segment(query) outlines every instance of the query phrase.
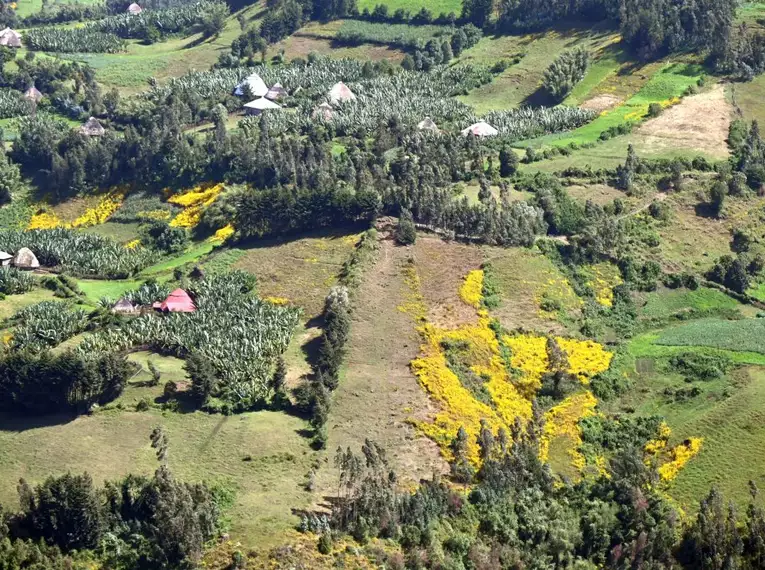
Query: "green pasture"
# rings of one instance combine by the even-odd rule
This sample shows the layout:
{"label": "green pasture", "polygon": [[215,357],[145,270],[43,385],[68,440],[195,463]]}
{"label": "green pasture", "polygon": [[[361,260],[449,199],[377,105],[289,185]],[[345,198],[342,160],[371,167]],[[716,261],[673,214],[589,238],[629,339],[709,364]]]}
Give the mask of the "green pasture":
{"label": "green pasture", "polygon": [[731,321],[712,319],[701,319],[665,329],[655,340],[655,344],[667,346],[698,346],[714,348],[725,350],[753,352],[765,355],[765,319],[744,319]]}
{"label": "green pasture", "polygon": [[538,148],[546,146],[564,146],[574,143],[581,144],[598,142],[601,133],[611,128],[629,123],[636,124],[645,119],[650,103],[661,103],[668,104],[671,99],[681,97],[689,87],[696,85],[703,74],[702,69],[696,65],[675,63],[666,65],[652,77],[638,92],[618,107],[605,111],[593,121],[579,128],[569,132],[549,135],[518,144]]}
{"label": "green pasture", "polygon": [[742,306],[736,300],[715,289],[702,287],[696,290],[683,289],[665,289],[648,294],[640,312],[640,317],[651,318],[659,318],[668,317],[674,314],[692,309],[697,311],[734,310]]}
{"label": "green pasture", "polygon": [[367,9],[371,12],[377,4],[384,4],[388,7],[388,11],[390,15],[398,9],[403,9],[408,11],[413,15],[421,9],[425,8],[429,10],[436,16],[443,12],[447,14],[453,11],[458,17],[461,12],[462,5],[460,0],[416,0],[412,1],[400,0],[358,0],[358,9],[361,11]]}

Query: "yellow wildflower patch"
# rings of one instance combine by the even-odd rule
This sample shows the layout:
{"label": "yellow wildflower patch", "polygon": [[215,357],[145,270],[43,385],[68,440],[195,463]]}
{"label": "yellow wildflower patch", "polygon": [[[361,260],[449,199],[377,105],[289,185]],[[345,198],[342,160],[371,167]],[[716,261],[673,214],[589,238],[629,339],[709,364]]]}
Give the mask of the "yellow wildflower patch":
{"label": "yellow wildflower patch", "polygon": [[459,292],[461,299],[466,303],[476,308],[480,308],[481,303],[484,275],[483,270],[473,270],[468,273],[464,280]]}
{"label": "yellow wildflower patch", "polygon": [[225,241],[235,233],[235,229],[232,224],[228,224],[222,228],[218,229],[213,236],[209,238],[209,241],[219,243],[221,243]]}
{"label": "yellow wildflower patch", "polygon": [[397,307],[399,311],[409,314],[416,320],[420,322],[424,322],[427,314],[427,310],[424,299],[421,293],[420,282],[419,276],[413,263],[407,263],[403,269],[404,281],[408,289],[406,296],[405,302]]}
{"label": "yellow wildflower patch", "polygon": [[594,290],[596,301],[603,306],[610,307],[613,305],[613,288],[623,283],[621,276],[617,267],[613,265],[605,263],[601,263],[585,268],[590,273],[591,279],[586,283]]}
{"label": "yellow wildflower patch", "polygon": [[286,305],[290,303],[290,302],[289,298],[269,296],[271,297],[265,297],[264,300],[265,301],[275,305]]}
{"label": "yellow wildflower patch", "polygon": [[87,211],[72,222],[71,227],[89,227],[101,224],[107,221],[110,216],[121,206],[126,194],[126,190],[115,190],[103,196],[96,207],[87,209]]}
{"label": "yellow wildflower patch", "polygon": [[32,216],[27,226],[26,230],[49,229],[53,229],[62,225],[62,224],[58,217],[54,213],[46,211],[41,211]]}
{"label": "yellow wildflower patch", "polygon": [[665,450],[671,433],[671,428],[666,423],[662,421],[659,427],[657,437],[647,442],[644,448],[645,453],[651,456],[657,455]]}
{"label": "yellow wildflower patch", "polygon": [[703,438],[690,438],[669,451],[670,461],[662,465],[658,468],[658,472],[662,481],[669,482],[675,479],[681,470],[689,460],[699,453],[703,442]]}
{"label": "yellow wildflower patch", "polygon": [[[511,365],[521,371],[523,378],[519,381],[530,398],[541,386],[541,379],[547,371],[548,361],[546,347],[547,337],[528,334],[520,334],[512,336],[505,336],[502,341],[512,352]],[[602,345],[589,339],[585,341],[560,337],[555,337],[556,342],[566,354],[569,362],[569,372],[576,375],[583,384],[588,384],[590,379],[594,376],[605,371],[609,368],[613,353],[606,351]]]}
{"label": "yellow wildflower patch", "polygon": [[181,194],[172,196],[168,198],[168,202],[181,206],[184,208],[169,224],[174,227],[191,228],[196,226],[200,221],[203,210],[214,202],[225,187],[221,184],[210,186],[201,186]]}
{"label": "yellow wildflower patch", "polygon": [[126,243],[125,246],[126,249],[134,249],[138,247],[141,243],[141,239],[135,239]]}
{"label": "yellow wildflower patch", "polygon": [[581,419],[594,415],[597,400],[591,392],[585,391],[568,397],[559,404],[550,409],[545,415],[545,424],[540,443],[540,457],[541,461],[547,461],[551,440],[560,437],[566,437],[570,440],[569,454],[572,460],[572,465],[580,471],[585,468],[585,459],[580,450],[582,442],[582,433],[579,423]]}

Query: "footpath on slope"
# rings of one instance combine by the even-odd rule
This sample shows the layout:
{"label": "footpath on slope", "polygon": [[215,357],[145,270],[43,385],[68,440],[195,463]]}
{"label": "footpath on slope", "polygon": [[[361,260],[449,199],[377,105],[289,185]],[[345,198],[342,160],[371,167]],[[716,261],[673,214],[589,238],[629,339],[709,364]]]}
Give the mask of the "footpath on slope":
{"label": "footpath on slope", "polygon": [[407,248],[396,246],[392,239],[383,236],[375,264],[367,272],[354,301],[354,310],[346,360],[338,387],[333,395],[333,404],[328,423],[327,455],[329,464],[322,468],[319,475],[320,490],[330,494],[336,491],[337,475],[332,463],[337,448],[350,446],[357,454],[366,437],[385,447],[390,462],[403,482],[415,482],[447,469],[434,442],[415,432],[408,419],[424,420],[433,410],[427,397],[408,367],[419,351],[420,341],[414,318],[400,309],[407,301],[410,291],[405,279],[405,270],[411,251]]}

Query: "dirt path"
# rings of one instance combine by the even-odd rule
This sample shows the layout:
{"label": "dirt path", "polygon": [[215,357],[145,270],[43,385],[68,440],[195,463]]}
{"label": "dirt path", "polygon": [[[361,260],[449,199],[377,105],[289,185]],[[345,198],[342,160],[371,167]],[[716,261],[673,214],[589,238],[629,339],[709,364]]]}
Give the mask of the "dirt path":
{"label": "dirt path", "polygon": [[655,151],[685,149],[695,150],[717,158],[723,158],[728,156],[727,138],[733,110],[725,95],[724,85],[718,84],[707,92],[687,97],[679,104],[667,109],[659,117],[647,121],[637,129],[636,135],[643,140],[643,145]]}
{"label": "dirt path", "polygon": [[426,395],[409,369],[409,362],[418,354],[420,341],[412,316],[399,310],[410,292],[402,272],[409,254],[409,249],[395,246],[391,240],[381,241],[381,249],[374,267],[370,268],[356,298],[345,371],[333,396],[333,406],[329,421],[328,468],[322,468],[319,478],[320,489],[330,492],[336,485],[336,476],[331,462],[338,446],[351,446],[357,453],[366,437],[384,446],[393,465],[403,480],[416,481],[444,468],[436,444],[419,434],[406,422],[410,418],[423,419],[429,415],[430,405]]}

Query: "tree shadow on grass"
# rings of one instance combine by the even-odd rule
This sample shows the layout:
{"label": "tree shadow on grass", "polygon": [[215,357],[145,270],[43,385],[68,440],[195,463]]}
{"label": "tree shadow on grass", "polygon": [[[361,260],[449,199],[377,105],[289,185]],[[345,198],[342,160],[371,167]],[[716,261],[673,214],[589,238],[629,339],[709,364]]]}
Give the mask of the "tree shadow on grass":
{"label": "tree shadow on grass", "polygon": [[0,413],[0,431],[4,431],[20,433],[32,429],[51,427],[65,425],[80,417],[75,413],[65,413],[29,416],[16,415],[5,413]]}

